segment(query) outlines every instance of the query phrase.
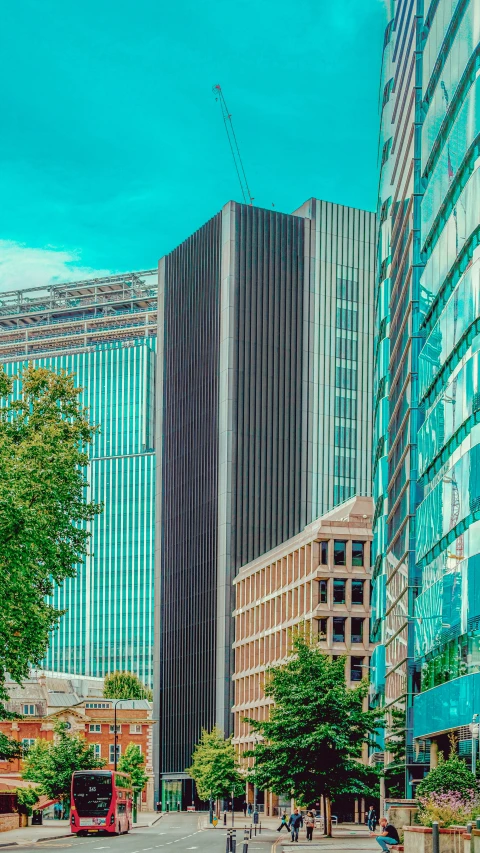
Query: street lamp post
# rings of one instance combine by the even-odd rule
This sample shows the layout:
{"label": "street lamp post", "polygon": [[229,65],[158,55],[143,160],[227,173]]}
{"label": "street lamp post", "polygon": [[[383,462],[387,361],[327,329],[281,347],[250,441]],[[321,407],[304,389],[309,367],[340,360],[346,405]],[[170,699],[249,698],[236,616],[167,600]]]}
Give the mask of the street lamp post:
{"label": "street lamp post", "polygon": [[117,707],[118,703],[125,700],[120,699],[114,701],[114,770],[117,771]]}
{"label": "street lamp post", "polygon": [[477,736],[479,732],[478,714],[474,714],[472,718],[471,730],[472,736],[472,771],[473,775],[476,775],[476,769],[477,747]]}
{"label": "street lamp post", "polygon": [[117,705],[121,702],[126,701],[130,701],[134,702],[137,700],[134,698],[125,698],[121,699],[114,700],[114,770],[117,771],[117,744],[118,740],[117,731]]}

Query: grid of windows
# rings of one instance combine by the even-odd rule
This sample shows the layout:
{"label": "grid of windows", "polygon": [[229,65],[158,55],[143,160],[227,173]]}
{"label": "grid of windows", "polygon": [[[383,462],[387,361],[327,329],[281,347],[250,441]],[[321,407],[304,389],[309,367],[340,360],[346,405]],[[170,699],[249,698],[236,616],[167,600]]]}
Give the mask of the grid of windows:
{"label": "grid of windows", "polygon": [[[102,427],[94,438],[87,475],[90,485],[90,500],[104,504],[105,510],[91,522],[90,555],[76,569],[76,577],[67,579],[54,593],[53,600],[55,607],[65,612],[51,638],[44,666],[48,669],[100,677],[117,670],[135,672],[145,684],[153,685],[153,614],[155,481],[153,419],[156,338],[152,338],[102,344],[87,351],[38,358],[34,363],[39,366],[74,374],[76,383],[81,389],[80,402],[88,408],[90,420]],[[20,374],[27,362],[17,361],[3,364],[9,376]],[[19,394],[19,379],[14,384],[14,395]]]}

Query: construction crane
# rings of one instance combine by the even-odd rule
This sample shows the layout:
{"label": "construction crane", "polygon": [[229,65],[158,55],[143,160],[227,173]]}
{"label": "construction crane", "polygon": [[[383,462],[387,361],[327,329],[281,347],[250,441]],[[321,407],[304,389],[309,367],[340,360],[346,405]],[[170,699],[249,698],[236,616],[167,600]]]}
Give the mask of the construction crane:
{"label": "construction crane", "polygon": [[218,84],[211,88],[215,96],[215,100],[219,102],[227,135],[242,193],[243,199],[245,204],[253,204],[254,198],[251,194],[241,156],[232,121],[232,117],[228,110],[221,86]]}

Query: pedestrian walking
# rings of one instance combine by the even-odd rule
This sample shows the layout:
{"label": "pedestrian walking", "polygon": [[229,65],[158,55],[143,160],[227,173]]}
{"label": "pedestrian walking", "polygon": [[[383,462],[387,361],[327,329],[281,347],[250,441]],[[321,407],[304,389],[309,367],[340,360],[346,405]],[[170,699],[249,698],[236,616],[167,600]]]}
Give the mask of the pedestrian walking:
{"label": "pedestrian walking", "polygon": [[313,841],[313,832],[315,825],[315,816],[312,811],[309,811],[306,816],[305,821],[306,831],[306,835],[307,841]]}
{"label": "pedestrian walking", "polygon": [[368,827],[371,832],[375,831],[377,824],[377,817],[375,809],[371,804],[367,813],[367,817],[366,822]]}
{"label": "pedestrian walking", "polygon": [[282,815],[281,819],[281,823],[277,830],[279,833],[284,827],[288,832],[289,830],[289,824],[288,824],[286,812],[285,811]]}
{"label": "pedestrian walking", "polygon": [[388,853],[389,847],[400,843],[400,841],[397,829],[391,824],[389,824],[386,818],[380,818],[380,834],[373,832],[369,833],[371,837],[376,837],[377,842],[385,853]]}
{"label": "pedestrian walking", "polygon": [[292,842],[298,842],[298,838],[299,830],[303,825],[303,818],[297,807],[295,808],[289,819],[289,828],[291,832],[291,838]]}
{"label": "pedestrian walking", "polygon": [[245,817],[247,813],[247,803],[248,802],[244,801],[242,807],[244,815]]}
{"label": "pedestrian walking", "polygon": [[253,815],[252,814],[252,805],[249,801],[247,811],[249,816]]}

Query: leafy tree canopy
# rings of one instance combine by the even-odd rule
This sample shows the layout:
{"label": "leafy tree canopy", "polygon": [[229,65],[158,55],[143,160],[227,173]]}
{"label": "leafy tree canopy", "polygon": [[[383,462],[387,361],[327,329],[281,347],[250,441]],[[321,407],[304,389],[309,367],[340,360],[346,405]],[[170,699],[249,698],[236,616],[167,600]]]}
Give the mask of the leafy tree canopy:
{"label": "leafy tree canopy", "polygon": [[415,790],[416,796],[423,798],[433,794],[446,794],[454,792],[466,798],[473,793],[479,794],[479,788],[477,780],[468,768],[464,760],[452,749],[446,761],[441,753],[439,757],[438,767],[433,768],[417,786]]}
{"label": "leafy tree canopy", "polygon": [[10,738],[0,731],[0,761],[10,761],[21,758],[23,753],[21,743],[18,741]]}
{"label": "leafy tree canopy", "polygon": [[293,652],[287,664],[269,671],[264,693],[275,701],[267,721],[247,720],[253,730],[263,738],[247,755],[256,758],[252,776],[258,787],[270,789],[276,793],[291,792],[296,799],[307,805],[323,795],[329,798],[348,793],[363,796],[371,796],[378,779],[377,771],[359,762],[365,742],[372,742],[381,721],[378,711],[363,710],[368,688],[366,680],[353,689],[347,686],[345,680],[345,658],[331,659],[299,632],[292,638]]}
{"label": "leafy tree canopy", "polygon": [[116,699],[145,699],[152,701],[153,695],[151,690],[143,684],[136,674],[129,672],[116,671],[107,675],[104,681],[104,689],[103,694],[105,698]]}
{"label": "leafy tree canopy", "polygon": [[2,604],[2,618],[0,622],[0,700],[8,701],[5,685],[6,672],[18,683],[28,676],[29,668],[38,664],[45,655],[49,635],[61,615],[48,600],[55,586],[75,574],[75,566],[86,555],[89,535],[85,525],[101,510],[100,506],[85,500],[87,450],[96,429],[89,424],[86,410],[79,405],[79,389],[75,387],[74,377],[31,366],[23,371],[18,399],[13,399],[13,382],[0,367],[0,600]]}
{"label": "leafy tree canopy", "polygon": [[215,727],[209,732],[203,729],[200,741],[195,746],[192,758],[192,766],[185,771],[194,779],[200,799],[205,800],[213,799],[214,800],[230,797],[233,791],[234,797],[239,795],[245,790],[245,780],[240,773],[234,746],[230,738],[226,739],[219,728]]}
{"label": "leafy tree canopy", "polygon": [[118,764],[118,770],[130,775],[133,790],[136,798],[145,787],[149,778],[145,771],[145,759],[137,744],[130,743],[127,747]]}
{"label": "leafy tree canopy", "polygon": [[39,798],[38,793],[35,789],[30,786],[26,788],[16,788],[17,801],[19,805],[28,815],[32,815],[32,809],[38,801]]}
{"label": "leafy tree canopy", "polygon": [[94,746],[88,743],[84,737],[69,734],[65,723],[59,722],[55,727],[55,739],[50,742],[39,738],[29,750],[24,760],[23,778],[39,783],[39,792],[52,799],[69,800],[72,774],[75,770],[85,770],[102,768],[106,762],[95,758]]}

